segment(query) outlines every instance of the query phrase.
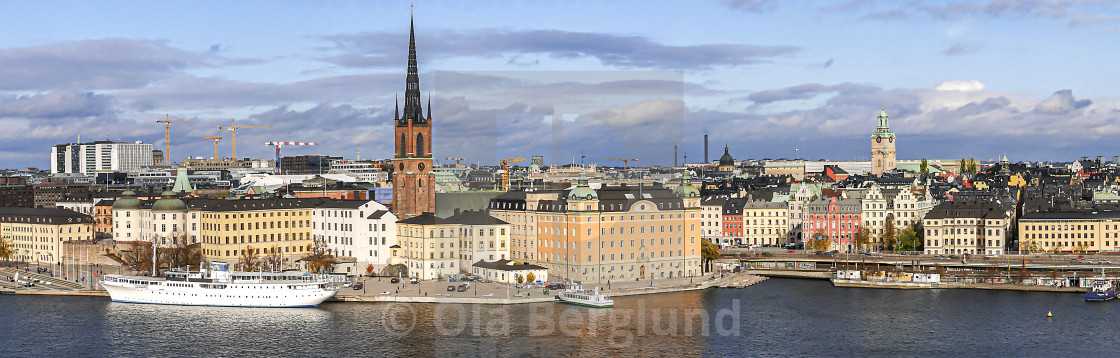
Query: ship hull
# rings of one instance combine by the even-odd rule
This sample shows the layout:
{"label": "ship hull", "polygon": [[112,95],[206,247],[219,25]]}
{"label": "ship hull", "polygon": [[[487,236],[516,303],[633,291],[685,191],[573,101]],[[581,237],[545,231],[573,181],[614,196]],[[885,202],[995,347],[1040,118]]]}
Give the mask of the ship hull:
{"label": "ship hull", "polygon": [[205,288],[203,283],[168,282],[165,281],[147,284],[142,284],[115,282],[102,282],[113,302],[177,305],[236,307],[272,307],[277,308],[314,307],[335,295],[337,290],[316,285],[269,283],[233,283],[217,285],[223,288]]}

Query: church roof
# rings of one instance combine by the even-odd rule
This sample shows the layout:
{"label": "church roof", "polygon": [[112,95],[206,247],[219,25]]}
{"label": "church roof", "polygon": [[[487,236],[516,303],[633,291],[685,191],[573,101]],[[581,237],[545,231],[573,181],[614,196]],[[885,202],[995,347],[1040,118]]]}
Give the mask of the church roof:
{"label": "church roof", "polygon": [[719,165],[722,166],[734,166],[734,161],[733,157],[729,154],[729,150],[728,146],[725,145],[725,151],[724,153],[719,160]]}

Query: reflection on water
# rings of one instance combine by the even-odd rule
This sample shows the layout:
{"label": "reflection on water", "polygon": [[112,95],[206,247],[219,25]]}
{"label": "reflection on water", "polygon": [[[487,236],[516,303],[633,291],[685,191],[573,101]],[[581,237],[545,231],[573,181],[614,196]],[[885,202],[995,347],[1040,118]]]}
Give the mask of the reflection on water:
{"label": "reflection on water", "polygon": [[[17,296],[0,295],[0,357],[81,356],[648,356],[914,356],[944,355],[993,356],[1081,356],[1118,350],[1120,341],[1114,331],[1118,302],[1085,303],[1078,294],[1031,293],[972,290],[897,290],[834,288],[828,282],[772,279],[746,289],[722,289],[659,295],[615,298],[615,309],[596,309],[552,303],[503,306],[369,303],[329,303],[316,308],[281,309],[171,306],[113,303],[104,298]],[[1048,310],[1056,315],[1050,319],[1043,317]]]}

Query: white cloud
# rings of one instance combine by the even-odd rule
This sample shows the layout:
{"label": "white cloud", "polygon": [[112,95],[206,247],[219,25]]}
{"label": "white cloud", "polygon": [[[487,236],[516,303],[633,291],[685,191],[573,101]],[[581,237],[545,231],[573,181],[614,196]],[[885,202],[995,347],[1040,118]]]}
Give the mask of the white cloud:
{"label": "white cloud", "polygon": [[950,80],[938,84],[934,88],[939,91],[981,91],[985,89],[984,84],[977,80],[966,81],[960,80]]}

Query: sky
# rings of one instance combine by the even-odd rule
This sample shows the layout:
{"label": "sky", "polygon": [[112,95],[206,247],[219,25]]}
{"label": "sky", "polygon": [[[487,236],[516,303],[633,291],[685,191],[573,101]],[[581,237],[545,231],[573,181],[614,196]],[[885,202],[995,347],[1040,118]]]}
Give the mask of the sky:
{"label": "sky", "polygon": [[213,143],[200,138],[221,135],[218,156],[230,156],[230,133],[217,130],[218,125],[271,125],[238,131],[239,157],[272,158],[267,141],[317,141],[318,147],[284,147],[283,155],[320,154],[375,160],[392,156],[394,97],[404,95],[410,11],[414,20],[424,109],[431,103],[434,157],[490,165],[502,158],[545,156],[546,163],[620,163],[603,158],[637,158],[633,165],[672,165],[676,145],[679,162],[703,160],[703,134],[709,134],[709,160],[717,160],[725,146],[735,158],[867,159],[878,112],[885,108],[897,136],[898,159],[995,159],[1005,153],[1011,161],[1073,160],[1083,156],[1120,156],[1115,140],[1120,131],[1120,71],[1115,63],[1120,46],[1120,3],[1098,0],[879,1],[720,0],[695,2],[610,1],[604,2],[417,1],[409,2],[333,1],[103,1],[11,2],[0,16],[0,129],[0,168],[49,167],[50,146],[82,140],[144,141],[162,149],[164,116],[194,122],[172,125],[171,160],[214,156]]}

